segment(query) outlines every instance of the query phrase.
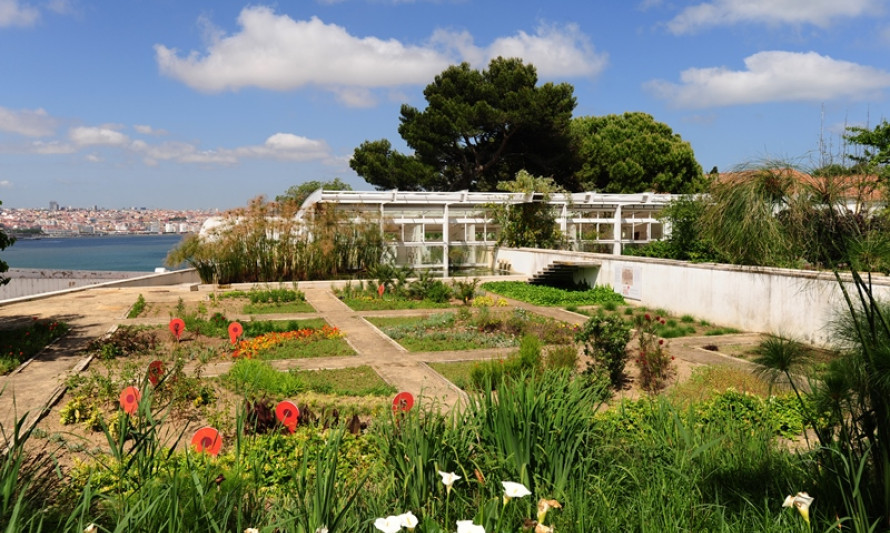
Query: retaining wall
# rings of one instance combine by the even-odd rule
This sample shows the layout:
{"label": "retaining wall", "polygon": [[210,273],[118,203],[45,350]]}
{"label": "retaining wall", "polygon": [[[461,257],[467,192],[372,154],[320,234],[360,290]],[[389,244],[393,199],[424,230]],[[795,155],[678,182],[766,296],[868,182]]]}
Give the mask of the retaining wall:
{"label": "retaining wall", "polygon": [[[600,266],[582,269],[576,276],[576,280],[584,279],[591,285],[609,285],[627,297],[651,308],[661,308],[678,315],[688,314],[722,325],[755,332],[784,334],[815,345],[828,346],[831,322],[847,309],[840,286],[832,273],[771,268],[757,268],[708,263],[696,264],[669,260],[589,253],[527,249],[500,249],[495,260],[508,262],[513,271],[531,276],[554,261],[596,261]],[[873,280],[873,291],[879,299],[890,301],[890,278],[880,275]]]}
{"label": "retaining wall", "polygon": [[200,283],[200,279],[195,269],[186,269],[160,273],[153,273],[62,270],[34,269],[11,269],[6,275],[11,278],[8,284],[0,287],[0,304],[24,301],[98,287],[132,287],[173,285],[187,283]]}

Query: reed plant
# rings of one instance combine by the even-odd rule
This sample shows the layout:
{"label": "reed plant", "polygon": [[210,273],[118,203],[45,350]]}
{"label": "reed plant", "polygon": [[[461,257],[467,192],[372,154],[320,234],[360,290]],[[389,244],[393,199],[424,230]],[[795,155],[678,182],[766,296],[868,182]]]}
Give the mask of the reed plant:
{"label": "reed plant", "polygon": [[332,279],[358,272],[364,272],[380,263],[386,253],[387,247],[378,225],[371,222],[363,222],[358,215],[353,216],[320,206],[316,212],[297,219],[298,206],[291,202],[279,204],[259,197],[249,202],[247,207],[228,212],[219,226],[205,236],[189,236],[169,254],[166,261],[168,265],[186,263],[195,268],[204,283],[270,282]]}

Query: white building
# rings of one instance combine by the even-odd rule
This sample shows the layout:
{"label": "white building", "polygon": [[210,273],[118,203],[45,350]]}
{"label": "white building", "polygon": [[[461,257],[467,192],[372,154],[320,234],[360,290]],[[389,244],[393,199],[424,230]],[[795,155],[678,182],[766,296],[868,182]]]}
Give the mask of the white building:
{"label": "white building", "polygon": [[[364,191],[330,191],[318,190],[306,199],[297,216],[303,218],[308,216],[320,205],[329,204],[364,221],[377,221],[383,234],[392,244],[392,250],[397,264],[409,264],[419,268],[448,269],[455,267],[493,267],[494,250],[500,229],[491,216],[491,207],[496,204],[517,204],[533,201],[542,201],[540,195],[517,193]],[[594,251],[620,255],[623,245],[642,244],[663,238],[668,232],[658,217],[662,208],[676,196],[668,194],[643,193],[639,194],[603,194],[588,192],[552,196],[549,202],[556,212],[558,226],[565,236],[567,248],[580,251]]]}

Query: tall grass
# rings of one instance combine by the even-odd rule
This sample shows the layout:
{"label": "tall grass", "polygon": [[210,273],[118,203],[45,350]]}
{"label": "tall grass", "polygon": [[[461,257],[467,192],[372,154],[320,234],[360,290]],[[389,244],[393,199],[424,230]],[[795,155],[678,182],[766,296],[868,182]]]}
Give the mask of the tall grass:
{"label": "tall grass", "polygon": [[247,207],[227,213],[221,225],[206,236],[189,236],[169,254],[166,262],[171,265],[185,262],[197,269],[204,283],[269,282],[332,279],[343,275],[367,270],[380,262],[386,250],[386,245],[378,225],[370,222],[361,222],[359,218],[320,207],[305,220],[296,219],[298,206],[288,202],[281,204],[266,201],[261,196],[251,201]]}

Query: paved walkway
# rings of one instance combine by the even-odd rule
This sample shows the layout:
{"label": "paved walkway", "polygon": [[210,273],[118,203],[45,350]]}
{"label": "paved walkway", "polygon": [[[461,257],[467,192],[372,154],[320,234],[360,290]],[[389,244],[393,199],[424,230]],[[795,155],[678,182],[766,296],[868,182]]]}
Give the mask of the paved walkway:
{"label": "paved walkway", "polygon": [[[120,324],[167,323],[168,318],[127,320],[125,315],[141,293],[150,302],[177,302],[181,297],[186,303],[201,301],[207,297],[207,288],[196,292],[194,286],[183,285],[169,287],[115,288],[98,288],[0,306],[0,327],[36,317],[63,321],[72,326],[72,332],[11,374],[0,378],[0,423],[8,436],[15,421],[28,414],[28,423],[33,424],[64,394],[64,383],[69,374],[83,371],[90,362],[84,350],[90,341],[107,333]],[[273,315],[252,318],[290,319],[319,316],[343,332],[347,341],[356,350],[357,356],[274,361],[273,365],[280,369],[348,368],[368,364],[388,383],[400,390],[408,391],[427,402],[435,401],[447,409],[465,400],[466,394],[432,370],[426,363],[465,360],[479,360],[505,356],[511,349],[410,353],[384,335],[362,317],[431,314],[442,310],[421,310],[356,312],[349,308],[328,289],[312,288],[303,290],[317,314]],[[676,357],[700,364],[728,364],[750,369],[750,364],[721,354],[701,349],[702,339],[686,339],[671,340],[671,351]],[[588,317],[561,309],[540,307],[511,300],[512,305],[574,324],[582,324]],[[231,362],[215,362],[203,366],[201,375],[210,376],[224,374],[231,367]]]}

